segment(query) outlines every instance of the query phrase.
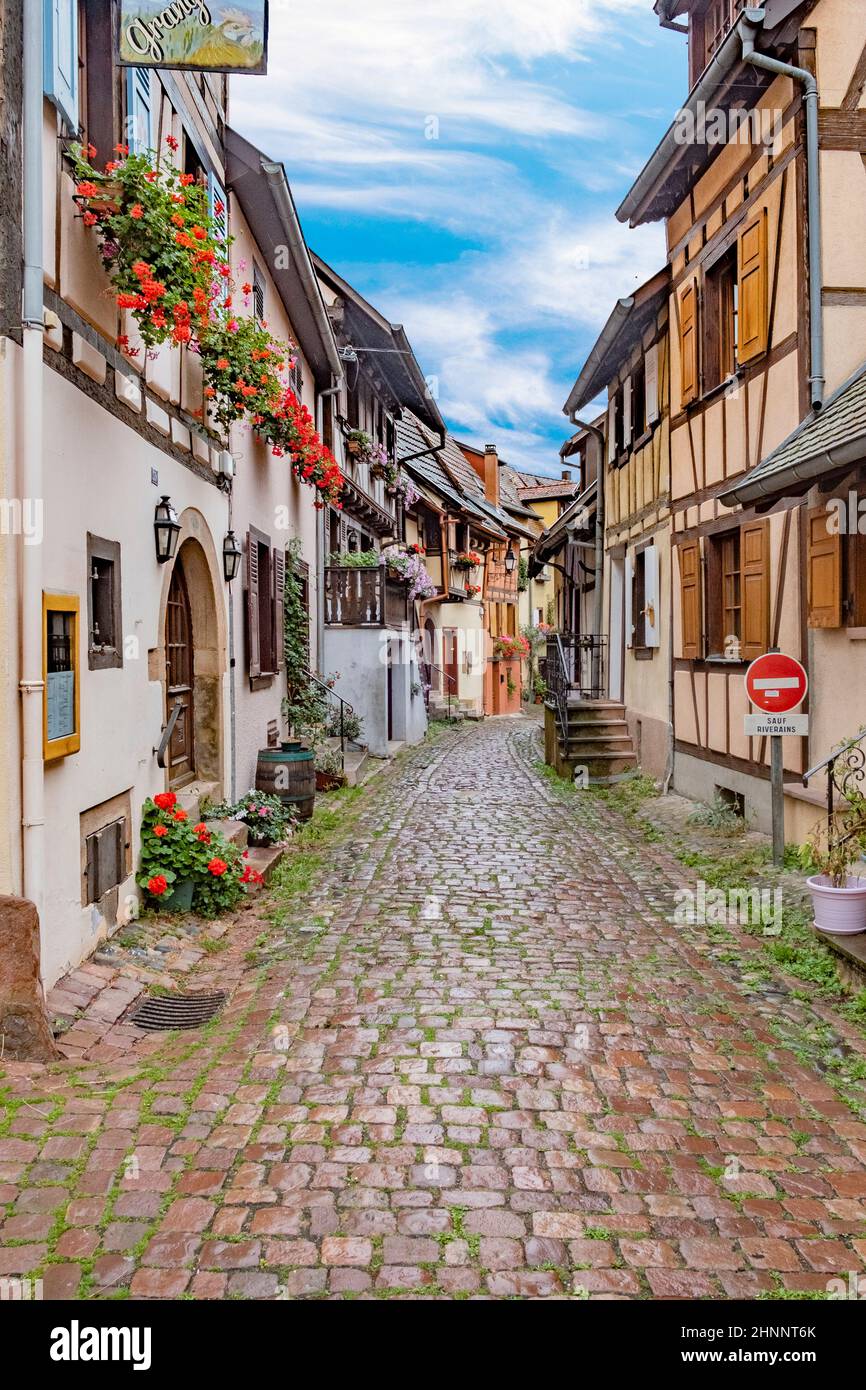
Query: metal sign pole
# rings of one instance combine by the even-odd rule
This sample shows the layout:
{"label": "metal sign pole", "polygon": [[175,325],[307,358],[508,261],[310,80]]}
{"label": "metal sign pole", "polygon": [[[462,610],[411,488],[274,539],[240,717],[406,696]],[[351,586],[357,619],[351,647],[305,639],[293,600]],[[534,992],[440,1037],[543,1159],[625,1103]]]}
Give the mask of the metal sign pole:
{"label": "metal sign pole", "polygon": [[784,861],[785,843],[784,809],[783,755],[782,736],[774,735],[770,738],[771,748],[771,775],[773,862],[778,867],[782,867]]}
{"label": "metal sign pole", "polygon": [[[775,867],[782,867],[784,862],[785,839],[784,816],[784,781],[782,736],[774,735],[770,737],[771,751],[771,803],[773,859]],[[779,647],[769,649],[772,655],[779,652]]]}

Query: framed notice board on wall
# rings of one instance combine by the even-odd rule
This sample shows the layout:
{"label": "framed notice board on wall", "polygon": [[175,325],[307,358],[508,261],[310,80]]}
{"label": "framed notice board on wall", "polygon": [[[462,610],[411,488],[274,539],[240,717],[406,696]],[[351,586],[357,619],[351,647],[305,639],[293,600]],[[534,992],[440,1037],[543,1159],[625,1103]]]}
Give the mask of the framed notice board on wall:
{"label": "framed notice board on wall", "polygon": [[80,600],[75,595],[43,593],[43,750],[45,761],[51,761],[80,751]]}

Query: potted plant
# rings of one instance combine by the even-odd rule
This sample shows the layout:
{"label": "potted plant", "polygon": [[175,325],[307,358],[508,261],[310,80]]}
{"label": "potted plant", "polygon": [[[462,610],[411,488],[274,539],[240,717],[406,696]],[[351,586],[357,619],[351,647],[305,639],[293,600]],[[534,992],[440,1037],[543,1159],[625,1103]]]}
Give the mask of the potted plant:
{"label": "potted plant", "polygon": [[806,880],[811,895],[816,929],[831,935],[854,935],[866,930],[866,879],[850,874],[850,869],[861,853],[866,837],[866,802],[857,793],[846,799],[846,805],[834,814],[828,825],[814,835],[811,842],[814,858],[820,871]]}
{"label": "potted plant", "polygon": [[370,470],[372,478],[383,478],[390,482],[390,475],[397,472],[390,464],[387,451],[383,445],[371,446],[369,454]]}
{"label": "potted plant", "polygon": [[482,563],[481,557],[477,552],[471,551],[457,553],[452,562],[453,567],[458,570],[467,572],[479,567]]}
{"label": "potted plant", "polygon": [[316,785],[317,791],[325,792],[338,789],[346,785],[346,779],[343,767],[342,755],[340,749],[327,746],[320,746],[317,750],[315,756],[316,770]]}
{"label": "potted plant", "polygon": [[[249,843],[266,847],[281,843],[287,838],[297,820],[291,808],[284,805],[279,797],[258,790],[252,789],[235,803],[224,801],[210,811],[210,817],[217,820],[230,819],[243,823],[247,827]],[[293,746],[301,747],[301,740],[286,741]]]}
{"label": "potted plant", "polygon": [[179,806],[173,791],[157,794],[144,805],[141,830],[141,851],[136,881],[145,892],[147,904],[165,912],[191,911],[204,916],[212,916],[236,906],[246,890],[261,883],[261,875],[245,863],[245,857],[238,848],[202,822],[191,826],[189,814]]}
{"label": "potted plant", "polygon": [[372,442],[369,435],[365,431],[359,430],[351,430],[347,436],[346,445],[347,451],[351,456],[363,460],[370,459],[372,451]]}

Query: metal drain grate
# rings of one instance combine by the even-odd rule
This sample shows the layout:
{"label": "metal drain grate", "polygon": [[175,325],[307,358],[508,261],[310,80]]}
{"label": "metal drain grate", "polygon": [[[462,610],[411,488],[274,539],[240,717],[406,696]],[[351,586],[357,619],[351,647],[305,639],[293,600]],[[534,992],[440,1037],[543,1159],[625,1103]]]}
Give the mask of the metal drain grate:
{"label": "metal drain grate", "polygon": [[226,997],[224,991],[210,994],[197,994],[154,996],[147,996],[129,1017],[128,1022],[142,1029],[153,1031],[197,1028],[211,1020],[224,1004]]}

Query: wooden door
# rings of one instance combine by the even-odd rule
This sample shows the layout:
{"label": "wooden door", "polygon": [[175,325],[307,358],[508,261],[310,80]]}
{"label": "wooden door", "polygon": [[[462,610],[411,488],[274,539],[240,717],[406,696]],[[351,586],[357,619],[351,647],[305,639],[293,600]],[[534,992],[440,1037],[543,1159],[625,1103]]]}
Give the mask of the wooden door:
{"label": "wooden door", "polygon": [[193,682],[194,678],[193,634],[188,592],[181,562],[177,560],[172,576],[167,604],[165,637],[167,686],[167,718],[170,718],[177,699],[181,701],[181,710],[169,747],[168,765],[170,786],[175,788],[195,779]]}
{"label": "wooden door", "polygon": [[443,658],[442,663],[446,678],[443,682],[444,688],[442,693],[446,696],[450,694],[455,699],[458,695],[458,655],[457,630],[452,628],[443,628]]}
{"label": "wooden door", "polygon": [[426,678],[430,688],[430,693],[439,693],[440,687],[439,673],[436,662],[436,629],[433,620],[429,618],[425,622],[424,657]]}

